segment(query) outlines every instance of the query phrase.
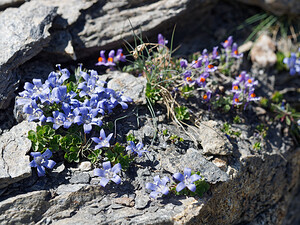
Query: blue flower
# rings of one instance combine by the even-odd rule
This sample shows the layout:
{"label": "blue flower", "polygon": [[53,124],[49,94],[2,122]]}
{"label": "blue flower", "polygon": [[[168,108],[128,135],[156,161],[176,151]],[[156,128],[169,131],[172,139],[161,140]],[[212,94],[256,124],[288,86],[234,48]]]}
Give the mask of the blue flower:
{"label": "blue flower", "polygon": [[38,176],[40,177],[45,175],[45,167],[51,169],[56,165],[56,162],[52,160],[50,160],[48,159],[52,156],[52,152],[48,149],[46,149],[46,151],[42,154],[39,152],[32,152],[30,153],[33,158],[34,156],[34,159],[30,162],[30,166],[33,167],[37,167]]}
{"label": "blue flower", "polygon": [[144,152],[148,152],[148,151],[143,149],[144,146],[142,142],[139,142],[136,146],[133,141],[129,141],[129,145],[126,148],[127,151],[129,151],[129,153],[138,154],[139,157],[141,157]]}
{"label": "blue flower", "polygon": [[196,185],[193,183],[201,178],[199,175],[195,174],[194,173],[191,177],[191,169],[187,168],[185,168],[184,171],[184,175],[183,175],[180,173],[176,173],[172,176],[177,180],[181,182],[176,186],[176,191],[179,192],[185,188],[186,186],[190,191],[195,192],[196,190]]}
{"label": "blue flower", "polygon": [[160,194],[167,195],[169,192],[169,188],[165,185],[170,181],[168,177],[165,176],[165,177],[161,179],[160,180],[159,175],[158,175],[154,177],[154,183],[146,183],[146,188],[151,190],[150,197],[154,198],[154,199]]}
{"label": "blue flower", "polygon": [[291,53],[291,57],[289,58],[284,58],[283,63],[287,64],[288,68],[289,66],[290,71],[290,75],[295,75],[297,71],[299,74],[300,72],[300,60],[297,60],[296,54],[295,53]]}
{"label": "blue flower", "polygon": [[76,123],[79,125],[83,124],[84,132],[85,133],[90,133],[90,132],[92,129],[92,125],[102,126],[102,122],[100,118],[96,118],[98,111],[97,109],[93,109],[90,107],[78,107],[73,110],[74,114],[75,114],[74,123]]}
{"label": "blue flower", "polygon": [[57,130],[60,126],[64,126],[65,128],[68,128],[68,126],[65,127],[65,125],[64,125],[67,120],[65,114],[58,111],[54,111],[52,112],[53,116],[54,117],[48,117],[46,121],[46,122],[50,122],[53,123],[53,129]]}
{"label": "blue flower", "polygon": [[121,178],[117,175],[121,170],[121,164],[119,163],[113,166],[113,168],[111,168],[111,164],[108,160],[107,162],[103,162],[103,169],[99,169],[99,168],[94,169],[94,175],[97,176],[101,177],[100,183],[101,187],[102,185],[104,188],[111,179],[114,183],[118,184],[121,182]]}
{"label": "blue flower", "polygon": [[98,149],[104,147],[110,147],[110,143],[109,142],[113,134],[113,133],[110,134],[106,137],[105,133],[103,129],[102,128],[100,132],[100,136],[99,138],[95,137],[90,138],[95,142],[98,144],[95,147],[95,149]]}

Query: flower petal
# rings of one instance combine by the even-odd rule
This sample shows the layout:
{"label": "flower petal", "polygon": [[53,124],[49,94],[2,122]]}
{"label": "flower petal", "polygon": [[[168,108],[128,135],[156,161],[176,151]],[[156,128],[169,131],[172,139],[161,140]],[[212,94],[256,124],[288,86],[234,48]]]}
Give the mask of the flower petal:
{"label": "flower petal", "polygon": [[159,192],[154,191],[150,193],[150,197],[154,199],[156,199],[156,198],[159,193]]}
{"label": "flower petal", "polygon": [[161,182],[164,187],[170,180],[169,178],[165,176],[165,177],[162,178]]}
{"label": "flower petal", "polygon": [[28,164],[32,167],[37,167],[37,165],[35,161],[36,160],[33,160]]}
{"label": "flower petal", "polygon": [[175,173],[173,176],[175,179],[181,182],[184,181],[184,176],[180,173]]}
{"label": "flower petal", "polygon": [[190,177],[191,175],[191,169],[189,168],[185,168],[184,171],[184,176]]}
{"label": "flower petal", "polygon": [[94,141],[94,142],[99,143],[101,142],[99,138],[95,137],[90,138]]}
{"label": "flower petal", "polygon": [[149,189],[153,191],[156,191],[157,187],[158,186],[152,183],[146,183],[146,189]]}
{"label": "flower petal", "polygon": [[104,187],[105,187],[110,180],[104,177],[103,177],[100,182],[100,185]]}
{"label": "flower petal", "polygon": [[195,192],[196,190],[196,185],[192,183],[187,186],[190,191]]}
{"label": "flower petal", "polygon": [[111,162],[109,161],[105,162],[103,162],[102,165],[103,165],[103,169],[106,170],[111,169]]}
{"label": "flower petal", "polygon": [[45,175],[45,168],[43,166],[37,165],[37,170],[39,178],[40,177]]}
{"label": "flower petal", "polygon": [[194,174],[189,178],[191,179],[191,183],[192,183],[202,178],[200,177],[202,176],[196,175],[198,174]]}
{"label": "flower petal", "polygon": [[120,163],[118,163],[114,165],[112,169],[112,172],[117,173],[119,173],[120,172],[122,168]]}
{"label": "flower petal", "polygon": [[35,158],[36,157],[41,156],[41,153],[39,152],[31,152],[30,155]]}
{"label": "flower petal", "polygon": [[48,164],[44,166],[48,168],[51,169],[56,165],[56,162],[52,160],[46,160],[49,161],[46,163]]}
{"label": "flower petal", "polygon": [[101,177],[105,177],[105,171],[101,169],[97,168],[95,168],[94,171],[94,175],[97,176]]}
{"label": "flower petal", "polygon": [[170,188],[166,187],[162,190],[162,194],[167,195],[169,193],[169,189]]}
{"label": "flower petal", "polygon": [[115,176],[111,179],[114,183],[119,184],[121,183],[121,178],[117,175]]}
{"label": "flower petal", "polygon": [[185,188],[187,186],[183,183],[185,182],[180,182],[176,187],[176,191],[179,192]]}
{"label": "flower petal", "polygon": [[49,159],[52,155],[52,152],[47,148],[46,150],[42,155],[42,157],[47,158],[45,159]]}

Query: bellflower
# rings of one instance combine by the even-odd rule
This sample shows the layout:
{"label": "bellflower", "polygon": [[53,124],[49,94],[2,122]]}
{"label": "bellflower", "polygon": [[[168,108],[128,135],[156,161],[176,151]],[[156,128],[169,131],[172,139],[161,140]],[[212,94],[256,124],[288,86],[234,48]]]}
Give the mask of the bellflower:
{"label": "bellflower", "polygon": [[165,177],[161,179],[160,180],[159,175],[158,175],[154,177],[154,183],[146,183],[146,189],[148,189],[152,191],[150,194],[150,197],[154,199],[160,194],[167,195],[169,192],[169,188],[166,186],[169,181],[170,181],[168,177],[165,176]]}
{"label": "bellflower", "polygon": [[141,157],[144,152],[148,152],[148,151],[143,149],[144,146],[142,142],[139,142],[136,146],[133,141],[129,141],[129,145],[126,148],[127,151],[129,151],[129,153],[133,153],[134,155],[134,153],[138,154],[139,157]]}
{"label": "bellflower", "polygon": [[97,109],[93,109],[90,107],[78,107],[73,110],[74,114],[75,114],[74,123],[76,123],[79,125],[83,124],[84,132],[85,133],[90,133],[90,132],[92,129],[92,125],[102,126],[102,122],[100,118],[96,118],[98,111]]}
{"label": "bellflower", "polygon": [[106,147],[110,147],[110,143],[109,142],[113,134],[113,133],[110,134],[106,137],[105,133],[103,129],[102,128],[100,132],[100,136],[99,138],[97,137],[92,137],[91,139],[98,144],[95,146],[95,150],[101,148]]}
{"label": "bellflower", "polygon": [[29,165],[32,167],[37,167],[38,176],[40,177],[45,175],[45,167],[51,169],[56,165],[56,162],[52,160],[50,160],[48,159],[52,156],[52,152],[48,149],[42,154],[39,152],[32,152],[30,153],[33,158],[34,156],[34,158],[30,163]]}
{"label": "bellflower", "polygon": [[191,169],[187,168],[184,169],[184,174],[178,173],[176,173],[172,176],[177,180],[181,182],[176,186],[176,191],[179,192],[185,188],[186,186],[190,191],[195,192],[196,190],[196,185],[193,183],[196,181],[202,178],[199,175],[195,174],[194,173],[191,177]]}
{"label": "bellflower", "polygon": [[297,71],[299,74],[300,72],[300,62],[299,58],[298,61],[295,53],[291,53],[291,57],[289,58],[284,58],[283,63],[288,65],[287,66],[289,67],[290,71],[290,75],[295,75]]}
{"label": "bellflower", "polygon": [[[50,122],[53,123],[53,129],[57,130],[59,127],[64,125],[67,120],[65,114],[58,111],[54,111],[52,112],[53,116],[54,117],[48,117],[46,121],[46,122]],[[69,128],[67,127],[69,126],[65,127],[65,128]]]}
{"label": "bellflower", "polygon": [[99,168],[94,169],[94,175],[97,176],[101,177],[100,183],[101,187],[102,185],[104,188],[111,179],[114,183],[119,184],[121,183],[121,178],[116,174],[118,173],[122,170],[121,165],[120,163],[115,164],[112,169],[111,167],[111,163],[108,161],[102,163],[103,167],[103,169],[99,169]]}
{"label": "bellflower", "polygon": [[106,65],[106,61],[107,63],[105,56],[105,50],[101,50],[100,53],[100,58],[99,56],[98,61],[95,65],[99,66],[104,65]]}
{"label": "bellflower", "polygon": [[61,69],[61,73],[53,72],[50,73],[48,77],[48,78],[45,83],[51,87],[52,88],[57,87],[63,84],[63,82],[69,78],[70,76],[70,74],[68,70],[67,69],[63,69],[62,71]]}
{"label": "bellflower", "polygon": [[111,96],[111,99],[112,105],[113,103],[115,107],[118,103],[119,104],[122,106],[122,109],[127,109],[128,107],[127,103],[125,102],[132,102],[132,99],[128,97],[122,95],[122,92],[115,92],[115,90]]}

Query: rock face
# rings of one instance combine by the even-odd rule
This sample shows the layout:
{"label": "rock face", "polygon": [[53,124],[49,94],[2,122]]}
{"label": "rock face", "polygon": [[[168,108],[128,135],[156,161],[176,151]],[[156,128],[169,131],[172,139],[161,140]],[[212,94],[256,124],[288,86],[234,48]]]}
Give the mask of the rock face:
{"label": "rock face", "polygon": [[28,3],[24,4],[19,8],[9,8],[0,14],[0,33],[1,37],[0,44],[3,53],[0,58],[0,109],[5,109],[9,105],[10,101],[14,96],[14,92],[17,88],[18,83],[20,78],[16,72],[16,68],[40,52],[45,45],[50,41],[50,34],[48,30],[51,26],[52,21],[56,14],[56,8],[52,7],[44,6],[40,4],[35,4],[33,1]]}
{"label": "rock face", "polygon": [[[259,224],[263,223],[274,224],[281,224],[285,221],[288,207],[295,193],[299,189],[300,167],[300,149],[295,149],[291,144],[290,140],[279,136],[277,130],[270,130],[273,136],[270,140],[269,146],[259,152],[251,150],[251,143],[237,140],[230,155],[202,155],[203,149],[193,145],[193,141],[179,132],[175,125],[167,124],[170,133],[184,138],[188,145],[184,146],[168,142],[164,143],[164,138],[159,136],[159,142],[152,147],[146,155],[137,159],[127,172],[122,173],[122,182],[119,186],[111,182],[104,188],[99,185],[100,179],[94,176],[91,166],[74,168],[67,166],[59,169],[63,164],[58,163],[58,166],[45,177],[37,178],[34,171],[33,176],[25,179],[0,191],[0,223],[11,224],[142,224]],[[176,172],[182,172],[185,167],[189,167],[195,171],[200,171],[205,180],[210,184],[211,188],[202,198],[196,197],[177,196],[173,193],[153,201],[149,196],[149,191],[145,189],[146,182],[153,182],[154,175],[167,176],[172,180],[172,174]],[[126,131],[131,130],[138,137],[143,137],[147,147],[151,143],[145,141],[153,134],[144,134],[145,127],[153,127],[153,121],[161,121],[156,118],[151,119],[150,115],[146,107],[138,105],[139,109],[138,119],[141,124],[137,127],[132,123],[137,120],[137,115],[128,115],[117,128],[120,135],[124,137]],[[220,169],[215,162],[225,162],[225,166]],[[159,122],[159,134],[164,122]],[[293,224],[294,220],[290,218],[289,223],[282,224]],[[116,117],[121,117],[124,115],[119,113]],[[206,124],[213,124],[209,120]]]}
{"label": "rock face", "polygon": [[263,68],[272,66],[277,62],[277,58],[275,53],[276,47],[274,42],[268,35],[264,34],[260,36],[254,44],[250,54],[252,62],[257,64],[258,65]]}
{"label": "rock face", "polygon": [[5,187],[12,183],[14,183],[31,175],[31,169],[29,165],[29,156],[25,154],[28,153],[31,147],[31,143],[29,139],[27,139],[28,131],[36,128],[36,124],[32,122],[32,123],[25,121],[13,127],[10,131],[3,134],[0,138],[0,188]]}
{"label": "rock face", "polygon": [[236,0],[247,4],[252,5],[258,6],[279,16],[286,14],[299,15],[300,13],[300,2],[297,0]]}

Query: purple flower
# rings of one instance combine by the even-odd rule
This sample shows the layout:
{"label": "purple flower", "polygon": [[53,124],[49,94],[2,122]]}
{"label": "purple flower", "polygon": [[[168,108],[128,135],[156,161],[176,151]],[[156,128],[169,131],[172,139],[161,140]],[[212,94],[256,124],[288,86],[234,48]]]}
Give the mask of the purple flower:
{"label": "purple flower", "polygon": [[287,64],[288,68],[289,66],[290,71],[290,75],[295,75],[297,71],[299,74],[300,72],[300,60],[297,60],[296,54],[295,53],[291,53],[291,57],[289,58],[284,58],[283,63]]}
{"label": "purple flower", "polygon": [[196,83],[201,87],[205,87],[206,85],[206,80],[209,75],[210,74],[206,72],[202,74],[201,74],[199,78],[197,78]]}
{"label": "purple flower", "polygon": [[118,104],[120,104],[122,107],[122,109],[127,109],[128,107],[127,103],[125,102],[132,102],[132,99],[128,97],[122,95],[122,92],[112,92],[111,98],[111,102],[114,106],[114,107]]}
{"label": "purple flower", "polygon": [[232,36],[230,36],[227,38],[228,39],[224,41],[226,42],[220,44],[224,47],[223,48],[227,49],[230,48],[233,42],[233,40]]}
{"label": "purple flower", "polygon": [[236,93],[240,93],[241,91],[239,85],[239,81],[235,81],[232,83],[232,87],[231,92]]}
{"label": "purple flower", "polygon": [[260,97],[256,97],[256,94],[253,92],[255,91],[253,87],[251,90],[250,88],[250,92],[249,90],[247,101],[249,102],[250,101],[256,101],[260,100]]}
{"label": "purple flower", "polygon": [[122,61],[122,62],[126,62],[126,56],[123,54],[123,50],[122,49],[118,49],[117,52],[116,57],[115,58],[117,62]]}
{"label": "purple flower", "polygon": [[107,61],[105,65],[105,66],[109,66],[112,67],[116,65],[114,62],[115,52],[114,50],[111,50],[109,53]]}
{"label": "purple flower", "polygon": [[47,85],[48,85],[53,88],[62,85],[64,81],[68,79],[70,76],[70,74],[68,70],[66,69],[61,70],[60,68],[60,73],[55,72],[51,72],[48,77],[48,78],[45,83]]}
{"label": "purple flower", "polygon": [[97,137],[92,137],[91,139],[98,144],[95,146],[95,150],[103,147],[110,147],[110,143],[109,142],[113,134],[113,133],[110,134],[106,137],[105,133],[103,129],[102,128],[100,132],[100,136],[99,138]]}
{"label": "purple flower", "polygon": [[217,66],[212,65],[209,61],[210,60],[206,60],[205,65],[205,71],[208,72],[213,72],[217,70]]}
{"label": "purple flower", "polygon": [[164,195],[167,195],[169,192],[169,188],[165,185],[170,181],[168,177],[165,176],[165,177],[161,179],[160,180],[159,175],[158,175],[154,177],[154,183],[146,183],[146,189],[150,189],[152,192],[150,193],[150,197],[155,199],[160,193]]}
{"label": "purple flower", "polygon": [[184,175],[183,175],[180,173],[176,173],[172,176],[177,180],[181,182],[176,186],[176,191],[179,192],[185,188],[186,186],[190,191],[195,192],[196,190],[196,185],[193,183],[201,178],[199,175],[195,174],[194,173],[191,177],[191,169],[187,168],[185,168],[184,171]]}
{"label": "purple flower", "polygon": [[103,167],[103,169],[99,169],[99,168],[94,169],[94,175],[97,176],[101,177],[100,183],[101,187],[102,185],[104,188],[111,179],[114,183],[118,184],[121,182],[121,178],[117,175],[121,170],[121,164],[119,163],[113,166],[113,168],[111,168],[111,163],[108,161],[102,163]]}
{"label": "purple flower", "polygon": [[129,141],[129,145],[126,148],[127,151],[129,151],[129,153],[133,153],[134,155],[134,153],[138,154],[139,157],[141,157],[144,152],[148,152],[148,151],[143,149],[144,146],[142,142],[139,142],[136,146],[133,141]]}
{"label": "purple flower", "polygon": [[184,81],[190,84],[194,83],[196,82],[192,80],[191,75],[191,71],[187,70],[188,71],[185,71],[183,75],[184,75]]}
{"label": "purple flower", "polygon": [[239,58],[243,57],[243,56],[242,52],[240,55],[238,52],[238,47],[236,43],[234,43],[232,47],[231,54],[231,56],[235,58]]}
{"label": "purple flower", "polygon": [[181,58],[180,63],[181,68],[187,68],[188,64],[188,63],[186,59],[182,59]]}
{"label": "purple flower", "polygon": [[219,59],[220,57],[217,50],[218,50],[218,47],[214,47],[213,49],[212,56],[213,61],[215,59]]}
{"label": "purple flower", "polygon": [[193,68],[200,68],[202,65],[202,59],[200,56],[197,60],[193,60],[192,63],[191,62]]}
{"label": "purple flower", "polygon": [[205,102],[209,102],[211,98],[212,93],[213,92],[209,90],[206,92],[207,93],[203,95],[203,99]]}
{"label": "purple flower", "polygon": [[48,159],[52,156],[52,152],[48,149],[46,149],[46,151],[42,154],[39,152],[32,152],[30,153],[33,158],[34,156],[34,158],[30,163],[29,165],[32,167],[37,167],[38,176],[40,177],[45,175],[45,167],[51,169],[56,165],[56,162],[52,160],[50,160]]}
{"label": "purple flower", "polygon": [[233,105],[241,105],[242,103],[240,101],[239,97],[240,93],[235,93],[233,97]]}
{"label": "purple flower", "polygon": [[165,39],[162,34],[158,34],[158,44],[161,45],[166,45],[168,42],[169,41]]}
{"label": "purple flower", "polygon": [[104,65],[106,65],[106,61],[107,63],[105,56],[105,50],[101,50],[100,53],[100,58],[99,56],[98,61],[95,65],[99,66]]}

